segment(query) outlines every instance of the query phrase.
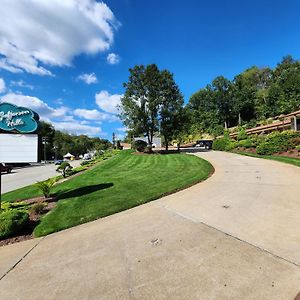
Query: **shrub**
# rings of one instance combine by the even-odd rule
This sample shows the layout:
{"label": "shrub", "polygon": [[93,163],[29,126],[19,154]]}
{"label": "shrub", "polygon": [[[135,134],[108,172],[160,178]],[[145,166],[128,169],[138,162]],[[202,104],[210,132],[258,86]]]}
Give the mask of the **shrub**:
{"label": "shrub", "polygon": [[30,213],[38,214],[42,214],[44,210],[47,205],[46,203],[35,203],[35,204],[31,206],[30,211]]}
{"label": "shrub", "polygon": [[233,140],[229,140],[229,141],[225,147],[225,151],[230,151],[238,147],[239,143],[237,141]]}
{"label": "shrub", "polygon": [[300,153],[300,145],[299,145],[295,147],[297,151],[298,150]]}
{"label": "shrub", "polygon": [[40,190],[43,194],[45,198],[46,198],[50,197],[50,193],[52,188],[56,181],[53,179],[47,179],[49,180],[42,181],[38,181],[36,184],[36,185]]}
{"label": "shrub", "polygon": [[147,143],[146,142],[141,140],[136,140],[138,141],[135,141],[133,145],[134,149],[135,149],[139,152],[144,152],[147,147]]}
{"label": "shrub", "polygon": [[261,144],[257,146],[256,150],[257,154],[262,155],[271,155],[276,152],[277,148],[276,148],[271,144],[267,142],[265,142],[261,143]]}
{"label": "shrub", "polygon": [[223,137],[221,138],[215,139],[213,142],[212,148],[213,150],[224,151],[226,150],[226,146],[230,143],[230,139],[227,138],[227,137]]}
{"label": "shrub", "polygon": [[249,148],[254,147],[254,144],[252,140],[250,139],[244,139],[246,140],[241,140],[238,142],[238,146],[240,147]]}
{"label": "shrub", "polygon": [[72,167],[68,162],[64,162],[55,170],[61,173],[64,178],[69,174],[72,169]]}
{"label": "shrub", "polygon": [[248,137],[248,136],[245,129],[242,127],[240,127],[238,131],[237,138],[238,141],[242,140],[246,140]]}
{"label": "shrub", "polygon": [[144,150],[144,153],[148,153],[149,154],[153,153],[152,147],[151,146],[147,146]]}
{"label": "shrub", "polygon": [[15,234],[21,230],[27,224],[29,220],[29,216],[27,212],[15,210],[7,210],[0,213],[0,239],[11,236]]}
{"label": "shrub", "polygon": [[279,152],[287,151],[287,150],[295,148],[297,142],[296,141],[299,134],[298,132],[290,131],[285,131],[283,132],[276,132],[269,134],[266,138],[264,142],[260,143],[257,147],[257,153],[263,155],[270,155]]}
{"label": "shrub", "polygon": [[87,160],[85,160],[81,162],[80,165],[83,166],[87,165],[91,162]]}

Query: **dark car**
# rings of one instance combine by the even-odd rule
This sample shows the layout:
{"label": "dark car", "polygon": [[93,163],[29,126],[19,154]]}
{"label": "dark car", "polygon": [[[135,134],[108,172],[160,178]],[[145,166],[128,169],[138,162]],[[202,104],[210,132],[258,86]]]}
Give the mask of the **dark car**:
{"label": "dark car", "polygon": [[211,140],[198,140],[194,146],[195,147],[204,147],[204,148],[209,150],[212,149],[212,145],[213,141]]}
{"label": "dark car", "polygon": [[2,163],[0,163],[0,172],[2,173],[6,173],[4,172],[9,173],[11,173],[12,169],[11,167],[7,166],[6,166]]}

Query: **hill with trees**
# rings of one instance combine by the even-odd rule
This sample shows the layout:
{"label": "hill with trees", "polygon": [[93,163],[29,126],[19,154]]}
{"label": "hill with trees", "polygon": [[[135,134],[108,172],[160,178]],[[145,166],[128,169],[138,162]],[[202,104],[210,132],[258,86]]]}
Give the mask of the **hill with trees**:
{"label": "hill with trees", "polygon": [[225,128],[242,125],[249,128],[254,126],[259,122],[263,123],[266,119],[297,110],[300,108],[300,61],[295,60],[290,56],[286,56],[282,60],[274,69],[267,67],[261,67],[254,66],[235,76],[233,80],[229,80],[222,76],[218,76],[209,84],[191,96],[186,107],[190,122],[189,131],[187,134],[193,134],[201,132],[206,132],[216,136],[222,134]]}

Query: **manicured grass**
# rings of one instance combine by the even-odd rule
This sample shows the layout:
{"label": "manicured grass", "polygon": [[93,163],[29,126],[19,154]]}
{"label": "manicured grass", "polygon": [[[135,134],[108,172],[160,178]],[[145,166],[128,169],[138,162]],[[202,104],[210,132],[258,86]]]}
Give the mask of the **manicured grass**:
{"label": "manicured grass", "polygon": [[272,155],[260,155],[252,153],[242,152],[233,152],[235,153],[247,156],[260,158],[273,160],[289,164],[294,165],[298,167],[300,167],[300,159],[295,158],[287,157]]}
{"label": "manicured grass", "polygon": [[[59,200],[56,208],[42,218],[41,223],[35,228],[34,232],[35,236],[41,236],[119,212],[150,201],[158,198],[164,195],[189,186],[202,180],[206,179],[213,170],[211,164],[195,156],[185,154],[147,155],[137,155],[133,154],[129,151],[122,151],[119,155],[101,163],[80,175],[60,184],[55,187],[54,191],[57,195]],[[23,192],[27,195],[33,196],[37,195],[35,188],[29,187],[5,194],[3,199],[12,200],[22,197]]]}

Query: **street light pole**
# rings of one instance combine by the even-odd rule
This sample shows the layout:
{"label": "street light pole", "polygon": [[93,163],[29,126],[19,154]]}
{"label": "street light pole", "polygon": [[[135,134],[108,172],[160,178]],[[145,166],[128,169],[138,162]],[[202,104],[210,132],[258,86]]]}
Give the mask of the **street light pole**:
{"label": "street light pole", "polygon": [[44,162],[46,165],[46,147],[48,139],[48,137],[42,137],[42,142],[44,146]]}

